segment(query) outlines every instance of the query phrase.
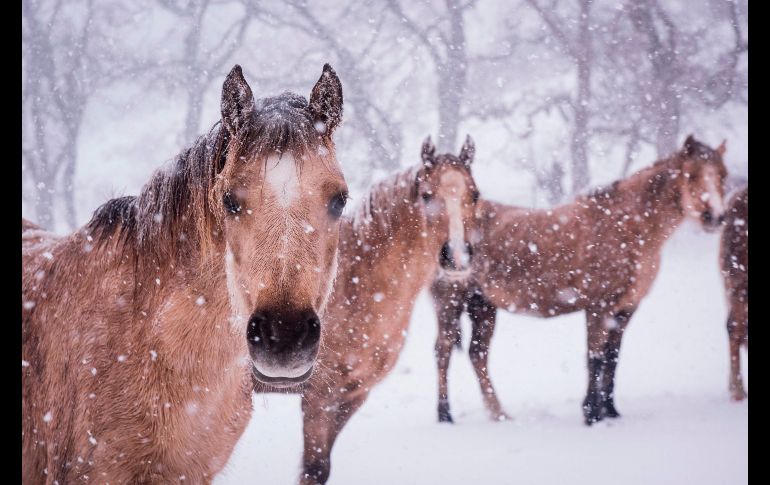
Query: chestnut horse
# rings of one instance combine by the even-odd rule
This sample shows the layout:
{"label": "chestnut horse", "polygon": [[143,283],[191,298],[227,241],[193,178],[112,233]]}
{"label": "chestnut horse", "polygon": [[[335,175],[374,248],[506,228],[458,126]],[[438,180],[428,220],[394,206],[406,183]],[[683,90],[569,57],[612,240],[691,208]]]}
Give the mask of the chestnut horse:
{"label": "chestnut horse", "polygon": [[113,199],[102,205],[84,227],[66,237],[57,237],[22,219],[22,397],[23,483],[59,484],[80,482],[119,483],[209,483],[226,462],[251,415],[251,376],[280,386],[308,379],[319,351],[322,315],[336,271],[340,215],[348,193],[331,136],[342,115],[342,94],[339,79],[327,64],[309,99],[289,93],[256,101],[237,64],[224,81],[221,103],[221,122],[179,155],[169,167],[156,172],[138,196]]}
{"label": "chestnut horse", "polygon": [[712,230],[718,226],[724,213],[723,186],[726,171],[722,158],[725,143],[715,150],[689,136],[679,152],[605,188],[600,189],[569,204],[547,210],[531,210],[485,201],[479,204],[479,227],[481,242],[476,245],[471,277],[464,281],[453,281],[439,273],[431,288],[439,326],[436,348],[439,380],[438,418],[440,422],[452,422],[448,401],[447,374],[452,348],[460,342],[460,315],[467,310],[472,323],[472,334],[469,352],[481,389],[486,408],[494,420],[506,419],[490,379],[488,367],[489,348],[495,325],[496,308],[545,318],[584,310],[587,318],[587,347],[588,389],[583,405],[585,423],[589,425],[606,417],[619,417],[614,402],[614,378],[623,332],[639,304],[648,292],[658,271],[661,249],[667,239],[687,216],[699,217],[705,229]]}
{"label": "chestnut horse", "polygon": [[[301,391],[304,426],[304,452],[300,482],[304,484],[324,484],[329,477],[331,449],[342,428],[367,398],[371,389],[386,377],[395,364],[402,348],[415,301],[421,291],[430,281],[438,264],[451,275],[467,275],[470,268],[470,247],[468,243],[478,193],[470,169],[474,154],[474,144],[468,136],[458,156],[447,154],[437,155],[429,137],[422,146],[422,164],[396,174],[375,185],[364,198],[352,217],[344,220],[340,235],[340,264],[337,279],[327,312],[327,331],[318,360],[318,369]],[[257,383],[256,392],[272,392],[269,387]]]}
{"label": "chestnut horse", "polygon": [[748,350],[748,185],[731,197],[729,201],[725,219],[725,227],[722,234],[720,252],[721,267],[728,300],[729,312],[727,323],[730,352],[730,378],[729,389],[733,400],[739,401],[744,399],[747,395],[744,389],[740,365],[740,348],[743,344]]}

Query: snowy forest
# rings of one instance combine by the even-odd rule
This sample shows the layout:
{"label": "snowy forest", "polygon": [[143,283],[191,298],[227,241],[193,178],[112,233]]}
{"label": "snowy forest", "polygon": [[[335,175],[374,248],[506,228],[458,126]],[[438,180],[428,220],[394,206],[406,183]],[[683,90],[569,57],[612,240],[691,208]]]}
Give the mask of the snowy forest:
{"label": "snowy forest", "polygon": [[[748,183],[748,0],[22,0],[22,218],[61,236],[82,228],[108,199],[139,194],[152,175],[223,123],[223,84],[237,64],[256,99],[289,91],[308,98],[327,79],[326,62],[333,68],[345,94],[340,126],[327,125],[350,196],[342,215],[353,218],[373,184],[445,152],[472,163],[472,177],[481,199],[533,209],[553,209],[629,176],[690,146],[691,135],[724,160],[724,199]],[[687,219],[661,248],[649,292],[634,310],[618,367],[617,402],[623,417],[584,426],[581,405],[586,385],[586,314],[553,311],[548,319],[497,303],[497,328],[480,370],[473,354],[478,336],[470,316],[459,317],[449,382],[454,425],[441,418],[447,391],[439,391],[439,421],[436,417],[436,363],[442,336],[427,283],[408,305],[403,342],[382,380],[365,395],[341,420],[345,430],[317,448],[327,454],[319,471],[307,431],[307,398],[281,392],[252,394],[253,413],[231,454],[201,483],[188,473],[175,473],[178,483],[263,484],[367,483],[614,484],[679,483],[727,484],[748,482],[748,405],[731,380],[730,340],[725,324],[730,309],[720,264],[720,234]],[[489,370],[504,410],[489,420],[491,384],[482,377]],[[22,292],[24,311],[43,311],[41,302]],[[449,240],[436,254],[460,267]],[[90,427],[83,439],[95,447],[108,441]],[[142,357],[152,364],[165,355],[155,346]],[[739,365],[748,388],[747,348]],[[374,302],[391,298],[386,290],[376,289]],[[214,297],[200,295],[197,306],[213,305]],[[54,250],[42,254],[54,263],[63,260]],[[38,409],[46,425],[58,415]],[[118,363],[134,355],[118,350]],[[104,375],[94,357],[93,376]],[[23,373],[35,364],[23,356]],[[151,276],[160,288],[166,276]],[[92,369],[87,352],[82,364]]]}
{"label": "snowy forest", "polygon": [[94,208],[108,197],[136,193],[153,171],[217,122],[221,83],[232,64],[240,63],[257,96],[309,91],[309,80],[325,62],[331,62],[345,86],[345,120],[338,134],[339,157],[354,195],[385,174],[418,161],[420,141],[432,133],[441,151],[457,151],[467,132],[476,140],[478,160],[475,176],[486,196],[509,203],[542,207],[561,203],[591,186],[608,183],[671,153],[690,132],[714,145],[727,138],[729,171],[733,181],[747,180],[748,43],[747,2],[735,1],[473,1],[421,2],[386,1],[314,2],[289,1],[22,1],[23,214],[58,231],[71,230],[88,220]]}

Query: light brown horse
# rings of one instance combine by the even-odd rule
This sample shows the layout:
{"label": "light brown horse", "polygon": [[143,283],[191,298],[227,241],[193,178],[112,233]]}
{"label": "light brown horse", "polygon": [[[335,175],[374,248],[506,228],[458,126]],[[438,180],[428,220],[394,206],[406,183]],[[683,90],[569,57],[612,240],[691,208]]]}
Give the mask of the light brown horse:
{"label": "light brown horse", "polygon": [[322,315],[336,271],[340,216],[348,193],[331,136],[343,113],[341,83],[327,64],[308,101],[292,93],[256,100],[237,65],[224,81],[221,104],[222,120],[165,168],[155,173],[138,196],[110,200],[96,211],[91,221],[73,234],[59,238],[22,219],[22,359],[23,483],[209,483],[226,462],[250,417],[252,376],[278,386],[302,382],[309,377],[318,353]]}
{"label": "light brown horse", "polygon": [[[318,370],[301,391],[304,426],[304,452],[300,482],[304,484],[325,483],[329,477],[331,449],[338,435],[348,420],[365,401],[371,389],[387,375],[395,364],[402,348],[415,301],[419,293],[430,281],[439,263],[449,274],[466,276],[470,267],[469,238],[474,208],[478,194],[470,169],[474,154],[474,142],[468,137],[458,157],[450,154],[435,155],[435,147],[429,137],[422,146],[422,164],[396,174],[374,186],[364,198],[352,218],[344,220],[340,236],[340,263],[338,276],[327,313],[327,331],[318,361]],[[256,392],[271,392],[269,387],[257,384]]]}
{"label": "light brown horse", "polygon": [[545,318],[585,310],[587,319],[587,341],[588,390],[583,405],[584,421],[589,425],[605,417],[619,417],[614,402],[614,378],[623,332],[640,302],[648,292],[658,271],[661,247],[687,215],[699,218],[707,230],[715,229],[723,216],[724,144],[714,150],[690,137],[678,153],[607,187],[550,210],[531,210],[485,201],[479,204],[479,244],[474,243],[475,254],[471,277],[465,281],[450,281],[439,273],[431,288],[439,324],[436,352],[439,374],[438,418],[442,422],[452,422],[448,403],[447,372],[452,348],[460,342],[460,316],[466,309],[473,325],[469,354],[479,381],[486,408],[494,420],[506,419],[490,379],[488,368],[489,347],[495,326],[496,308]]}
{"label": "light brown horse", "polygon": [[745,399],[747,395],[744,389],[740,363],[740,348],[743,344],[748,350],[748,185],[731,197],[729,201],[725,219],[725,227],[722,234],[720,252],[721,269],[728,299],[729,313],[727,321],[727,328],[729,337],[730,357],[730,378],[729,389],[733,400],[739,401]]}

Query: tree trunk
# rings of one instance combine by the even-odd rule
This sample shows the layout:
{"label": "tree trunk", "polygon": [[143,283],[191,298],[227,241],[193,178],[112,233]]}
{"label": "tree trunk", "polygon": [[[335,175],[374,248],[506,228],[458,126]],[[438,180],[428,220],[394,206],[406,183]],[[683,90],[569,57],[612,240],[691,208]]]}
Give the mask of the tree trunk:
{"label": "tree trunk", "polygon": [[458,87],[451,75],[438,71],[439,79],[438,85],[439,93],[439,118],[437,148],[439,152],[445,152],[454,153],[458,148],[456,145],[460,118],[460,109],[461,97],[457,95],[458,91]]}
{"label": "tree trunk", "polygon": [[76,129],[67,142],[67,146],[64,152],[62,163],[64,168],[63,172],[61,193],[60,194],[64,202],[65,221],[70,231],[75,230],[77,226],[77,217],[75,199],[74,181],[76,172],[77,150],[77,133],[78,129]]}
{"label": "tree trunk", "polygon": [[199,135],[199,129],[202,110],[202,100],[204,93],[204,75],[201,71],[204,67],[199,59],[201,52],[201,33],[203,29],[203,20],[209,4],[207,0],[194,5],[189,28],[184,44],[184,70],[186,79],[184,83],[187,91],[187,109],[183,134],[184,138],[181,142],[181,148],[193,143]]}
{"label": "tree trunk", "polygon": [[676,93],[676,88],[671,84],[665,83],[660,86],[660,108],[656,132],[656,145],[657,155],[659,159],[665,158],[673,153],[677,147],[677,140],[680,128],[680,122],[681,102]]}
{"label": "tree trunk", "polygon": [[589,0],[582,0],[580,5],[581,15],[579,21],[578,45],[575,47],[578,51],[578,56],[576,60],[578,92],[574,108],[574,126],[570,144],[572,163],[572,194],[579,193],[589,185],[590,181],[588,158],[589,117],[590,115],[589,108],[591,92],[590,88],[591,74],[590,64],[592,55],[591,36],[589,29],[589,16],[591,4]]}
{"label": "tree trunk", "polygon": [[465,92],[467,80],[467,63],[463,13],[456,0],[447,0],[447,8],[450,21],[449,44],[445,46],[446,55],[444,62],[436,64],[436,74],[438,78],[439,116],[438,136],[437,149],[441,152],[455,153],[459,148],[457,144],[461,107]]}
{"label": "tree trunk", "polygon": [[187,107],[183,135],[184,139],[181,144],[182,148],[188,146],[194,142],[200,134],[200,121],[202,113],[202,100],[204,93],[204,89],[200,84],[197,78],[188,85]]}
{"label": "tree trunk", "polygon": [[[676,149],[680,126],[681,102],[677,81],[682,73],[677,44],[677,29],[673,22],[657,4],[649,1],[634,0],[629,2],[629,15],[637,31],[648,39],[647,52],[651,63],[655,97],[650,104],[649,108],[656,123],[655,130],[655,141],[658,158],[667,157]],[[660,32],[658,24],[662,25]]]}
{"label": "tree trunk", "polygon": [[45,182],[39,179],[35,181],[35,210],[36,218],[35,223],[44,228],[50,230],[54,230],[54,214],[53,193],[55,180],[51,177],[45,177]]}

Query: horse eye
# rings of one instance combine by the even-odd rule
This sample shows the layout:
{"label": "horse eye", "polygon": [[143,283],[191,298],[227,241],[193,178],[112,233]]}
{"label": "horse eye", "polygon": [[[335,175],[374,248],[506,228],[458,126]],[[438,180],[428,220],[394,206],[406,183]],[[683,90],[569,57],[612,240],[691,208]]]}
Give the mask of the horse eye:
{"label": "horse eye", "polygon": [[330,201],[328,206],[329,214],[336,219],[337,218],[341,217],[343,211],[345,207],[348,197],[347,193],[340,192],[333,197]]}
{"label": "horse eye", "polygon": [[478,201],[480,197],[480,195],[479,191],[473,191],[472,194],[472,200],[475,205]]}
{"label": "horse eye", "polygon": [[239,203],[235,199],[229,191],[224,193],[223,200],[223,204],[225,208],[228,212],[232,214],[236,214],[241,211],[241,207]]}
{"label": "horse eye", "polygon": [[430,192],[426,192],[422,193],[422,198],[425,202],[429,202],[433,197],[433,194]]}

